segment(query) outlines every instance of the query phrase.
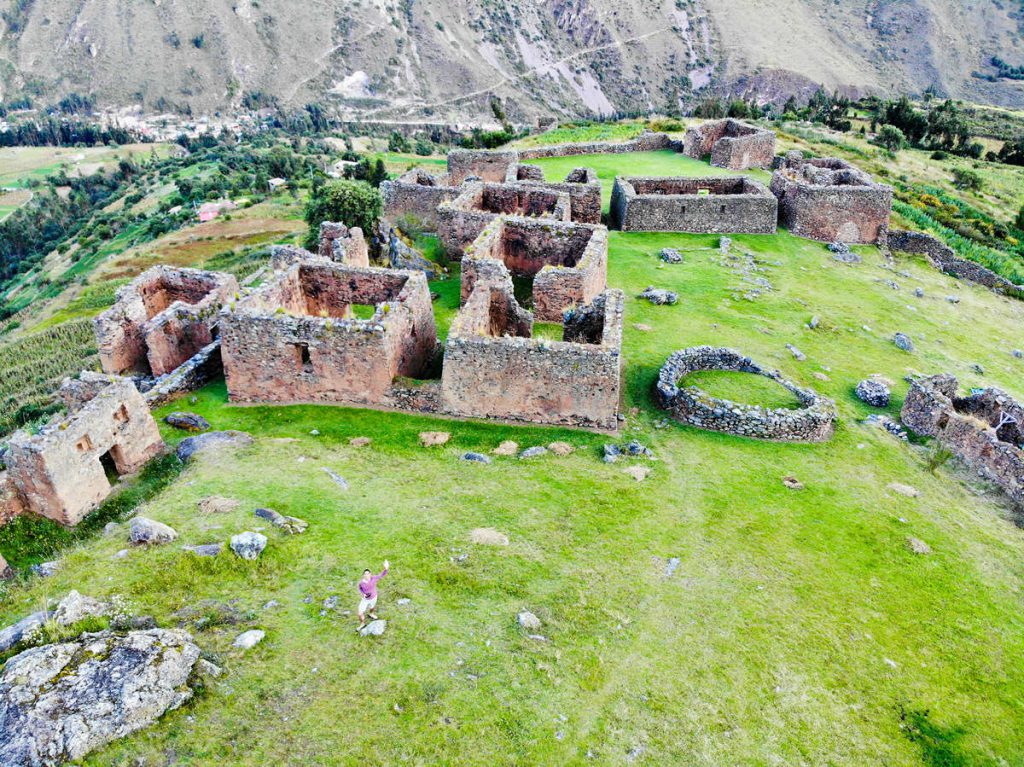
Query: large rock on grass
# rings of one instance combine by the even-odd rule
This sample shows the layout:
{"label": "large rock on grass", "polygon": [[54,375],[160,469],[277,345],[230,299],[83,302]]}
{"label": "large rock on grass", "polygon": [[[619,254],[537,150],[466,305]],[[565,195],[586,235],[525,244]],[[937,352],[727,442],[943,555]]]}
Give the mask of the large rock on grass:
{"label": "large rock on grass", "polygon": [[167,415],[164,419],[165,423],[175,428],[189,432],[196,433],[208,431],[211,427],[208,421],[200,415],[189,412],[174,412]]}
{"label": "large rock on grass", "polygon": [[148,518],[136,516],[130,520],[129,539],[132,544],[139,545],[155,545],[170,542],[177,538],[177,532],[169,526],[160,522]]}
{"label": "large rock on grass", "polygon": [[188,462],[200,453],[215,452],[225,448],[247,446],[253,444],[253,438],[247,433],[233,430],[209,432],[184,439],[177,447],[176,454],[182,462]]}
{"label": "large rock on grass", "polygon": [[188,633],[180,630],[153,629],[120,635],[112,632],[85,634],[74,641],[31,648],[7,661],[0,676],[0,764],[33,767],[56,765],[81,759],[94,750],[152,724],[167,711],[179,707],[193,695],[187,683],[201,652]]}
{"label": "large rock on grass", "polygon": [[233,552],[242,559],[249,560],[256,560],[266,547],[268,539],[262,534],[250,531],[247,531],[242,533],[232,536],[230,540],[230,546]]}

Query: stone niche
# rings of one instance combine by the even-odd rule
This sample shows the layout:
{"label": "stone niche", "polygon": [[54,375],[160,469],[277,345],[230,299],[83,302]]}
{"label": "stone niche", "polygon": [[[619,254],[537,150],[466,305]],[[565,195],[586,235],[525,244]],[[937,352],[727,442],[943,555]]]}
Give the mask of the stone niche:
{"label": "stone niche", "polygon": [[414,168],[393,181],[384,181],[380,187],[383,200],[383,217],[390,222],[400,224],[405,217],[412,217],[417,224],[427,231],[436,231],[438,206],[455,198],[459,192],[458,186],[452,186],[450,177],[446,174],[433,174],[423,169]]}
{"label": "stone niche", "polygon": [[805,159],[800,152],[791,152],[778,165],[771,182],[771,191],[779,199],[779,222],[795,235],[826,242],[842,241],[846,243],[886,244],[893,193],[891,187],[877,183],[867,174],[842,159],[834,158]]}
{"label": "stone niche", "polygon": [[446,345],[440,395],[446,412],[460,417],[478,417],[613,430],[617,428],[621,382],[621,348],[624,295],[613,289],[600,294],[589,304],[567,314],[561,342],[532,338],[533,320],[531,313],[521,308],[515,300],[510,283],[480,282],[453,322]]}
{"label": "stone niche", "polygon": [[468,179],[473,178],[487,182],[504,182],[515,177],[519,159],[519,152],[515,150],[484,150],[454,149],[449,152],[447,160],[449,180],[452,186],[458,186]]}
{"label": "stone niche", "polygon": [[775,232],[778,213],[778,201],[764,185],[749,177],[669,178],[643,177],[617,177],[614,184],[611,203],[612,225],[624,231],[658,231],[704,233],[740,233],[771,234]]}
{"label": "stone niche", "polygon": [[957,379],[950,373],[916,380],[912,383],[901,412],[901,419],[906,426],[918,435],[933,437],[981,475],[1001,488],[1018,508],[1024,509],[1024,407],[1000,389],[987,388],[960,398]]}
{"label": "stone niche", "polygon": [[16,495],[25,511],[47,517],[65,525],[75,525],[110,494],[114,478],[136,472],[165,448],[159,430],[146,402],[130,380],[113,376],[84,372],[78,380],[65,380],[59,393],[68,411],[66,416],[52,421],[35,434],[20,430],[11,439],[6,461],[8,468],[4,496]]}
{"label": "stone niche", "polygon": [[439,239],[451,259],[462,259],[467,247],[477,238],[487,225],[500,215],[550,219],[556,221],[568,221],[570,217],[570,199],[568,193],[555,191],[543,186],[514,183],[479,183],[469,182],[463,185],[462,192],[455,199],[440,206],[437,213]]}
{"label": "stone niche", "polygon": [[[678,351],[670,356],[662,368],[655,386],[655,400],[677,420],[695,427],[762,440],[820,442],[828,440],[833,435],[837,412],[833,402],[782,377],[779,372],[766,369],[735,350],[703,346]],[[731,371],[763,376],[775,381],[794,395],[801,405],[800,409],[768,408],[715,398],[695,386],[686,386],[683,379],[691,373],[710,370]]]}
{"label": "stone niche", "polygon": [[775,155],[776,137],[774,132],[730,118],[708,122],[689,128],[686,132],[683,143],[683,152],[688,157],[700,159],[710,155],[712,166],[736,170],[743,170],[754,167],[770,168]]}
{"label": "stone niche", "polygon": [[511,217],[500,217],[491,223],[470,246],[462,262],[461,295],[463,303],[467,303],[479,280],[505,283],[507,276],[532,279],[533,310],[538,320],[546,322],[562,322],[564,312],[573,307],[588,304],[607,287],[608,233],[606,227]]}
{"label": "stone niche", "polygon": [[349,266],[319,260],[295,263],[274,275],[272,280],[222,314],[222,357],[230,399],[237,402],[330,402],[376,406],[387,405],[391,383],[397,376],[420,378],[430,369],[439,351],[427,280],[422,272]]}
{"label": "stone niche", "polygon": [[239,287],[235,277],[228,274],[184,268],[157,266],[148,270],[117,292],[115,305],[94,319],[94,328],[102,367],[105,372],[115,374],[139,373],[159,376],[169,373],[216,339],[218,311],[239,292]]}

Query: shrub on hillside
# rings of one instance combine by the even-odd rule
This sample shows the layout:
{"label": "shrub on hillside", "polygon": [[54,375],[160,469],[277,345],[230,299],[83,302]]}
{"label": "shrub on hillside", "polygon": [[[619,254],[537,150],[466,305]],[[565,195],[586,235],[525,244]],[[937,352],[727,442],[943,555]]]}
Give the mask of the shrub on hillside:
{"label": "shrub on hillside", "polygon": [[954,184],[957,188],[974,191],[978,191],[982,189],[984,183],[982,178],[979,174],[972,170],[964,168],[956,168],[953,170]]}
{"label": "shrub on hillside", "polygon": [[903,131],[899,128],[892,125],[883,125],[879,131],[876,138],[876,143],[881,146],[892,152],[898,151],[907,145],[907,138]]}
{"label": "shrub on hillside", "polygon": [[309,201],[305,213],[305,220],[310,227],[304,245],[310,249],[316,249],[318,242],[320,224],[325,221],[341,222],[350,227],[359,226],[369,236],[382,211],[382,198],[377,189],[362,181],[343,179],[326,183],[319,187]]}

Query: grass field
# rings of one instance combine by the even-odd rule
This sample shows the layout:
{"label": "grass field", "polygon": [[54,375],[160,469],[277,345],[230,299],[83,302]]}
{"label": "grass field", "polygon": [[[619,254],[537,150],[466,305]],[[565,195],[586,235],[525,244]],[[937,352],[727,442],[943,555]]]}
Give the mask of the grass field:
{"label": "grass field", "polygon": [[174,148],[168,144],[132,144],[123,146],[75,147],[10,147],[0,148],[0,187],[25,187],[33,180],[42,180],[63,168],[71,175],[87,175],[101,169],[110,163],[116,163],[120,158],[132,156],[147,155],[154,151],[159,156],[167,156]]}
{"label": "grass field", "polygon": [[[221,382],[159,412],[185,408],[205,415],[216,428],[241,428],[257,437],[253,447],[200,459],[141,509],[181,533],[177,543],[116,558],[127,532],[83,539],[65,552],[57,575],[12,584],[0,599],[0,626],[75,588],[94,597],[119,594],[164,626],[185,624],[226,671],[198,700],[82,762],[94,766],[139,761],[196,765],[550,765],[1022,765],[1024,535],[997,497],[951,463],[929,469],[930,447],[905,444],[860,421],[874,410],[854,399],[856,381],[877,372],[895,382],[890,416],[899,413],[908,373],[954,372],[965,386],[996,385],[1024,397],[1024,365],[1010,351],[1024,346],[1024,305],[948,278],[914,258],[888,264],[874,248],[861,248],[864,264],[839,264],[822,245],[787,235],[733,237],[733,252],[750,254],[774,288],[755,301],[743,299],[743,275],[721,259],[714,236],[610,233],[609,284],[626,292],[623,440],[635,438],[652,447],[657,460],[600,461],[606,436],[581,431],[458,421],[324,406],[232,407]],[[834,439],[818,446],[763,443],[673,425],[663,428],[649,391],[669,353],[697,344],[729,345],[836,400],[841,419]],[[265,505],[310,521],[306,534],[290,538],[265,529],[270,545],[258,561],[199,560],[179,549],[260,527],[251,510]],[[354,634],[355,580],[386,557],[393,563],[380,598],[388,633],[375,641]],[[490,467],[458,460],[464,450],[489,451],[508,438],[524,447],[564,440],[578,448],[569,457],[496,458]],[[711,375],[693,378],[715,393],[754,403],[782,395],[756,381]],[[214,622],[202,631],[176,615],[183,607],[215,612],[204,600],[235,607],[240,623]],[[457,307],[458,281],[432,282],[440,327]],[[203,517],[195,502],[214,493],[242,501],[235,512]],[[677,306],[652,306],[635,298],[649,284],[680,292]],[[468,535],[476,527],[495,527],[511,537],[508,548],[474,545]],[[514,620],[524,608],[542,618],[545,641],[527,638]],[[237,633],[256,626],[267,631],[265,642],[245,653],[230,647]],[[416,435],[426,429],[452,432],[448,446],[422,449]],[[5,551],[18,567],[45,555],[45,525],[32,553]],[[665,267],[656,255],[666,245],[686,251],[686,263]],[[678,173],[677,157],[653,156],[647,172]],[[600,173],[634,173],[637,157],[626,154]],[[890,340],[897,330],[913,337],[915,353],[901,352]],[[622,472],[636,462],[653,470],[643,483]],[[921,496],[910,499],[888,488],[893,481],[914,486]],[[928,556],[910,553],[908,535],[929,543]],[[322,469],[340,473],[352,486],[343,492]],[[336,594],[340,607],[321,616],[322,600]],[[780,480],[796,476],[806,489],[792,492]],[[796,362],[785,344],[799,346],[808,360]],[[374,440],[366,449],[348,445],[358,435]]]}

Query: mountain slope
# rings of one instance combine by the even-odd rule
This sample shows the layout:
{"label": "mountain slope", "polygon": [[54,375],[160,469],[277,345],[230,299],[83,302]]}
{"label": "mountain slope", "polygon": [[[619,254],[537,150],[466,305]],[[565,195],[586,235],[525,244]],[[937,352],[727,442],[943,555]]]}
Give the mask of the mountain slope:
{"label": "mountain slope", "polygon": [[1020,41],[1024,12],[1019,1],[980,0],[968,10],[952,0],[857,0],[840,4],[821,0],[557,0],[494,2],[487,0],[370,0],[358,3],[310,0],[299,7],[287,0],[46,0],[0,0],[0,96],[30,92],[50,101],[69,92],[96,94],[105,105],[144,104],[148,110],[184,106],[200,112],[236,106],[245,94],[261,93],[295,106],[315,100],[333,104],[350,116],[451,119],[489,113],[490,94],[502,97],[511,116],[659,110],[706,87],[771,96],[823,85],[860,91],[922,90],[930,85],[958,97],[1024,107],[1024,81],[987,82],[970,76],[974,70],[990,73],[993,54],[1013,63],[1024,63],[1024,46]]}

